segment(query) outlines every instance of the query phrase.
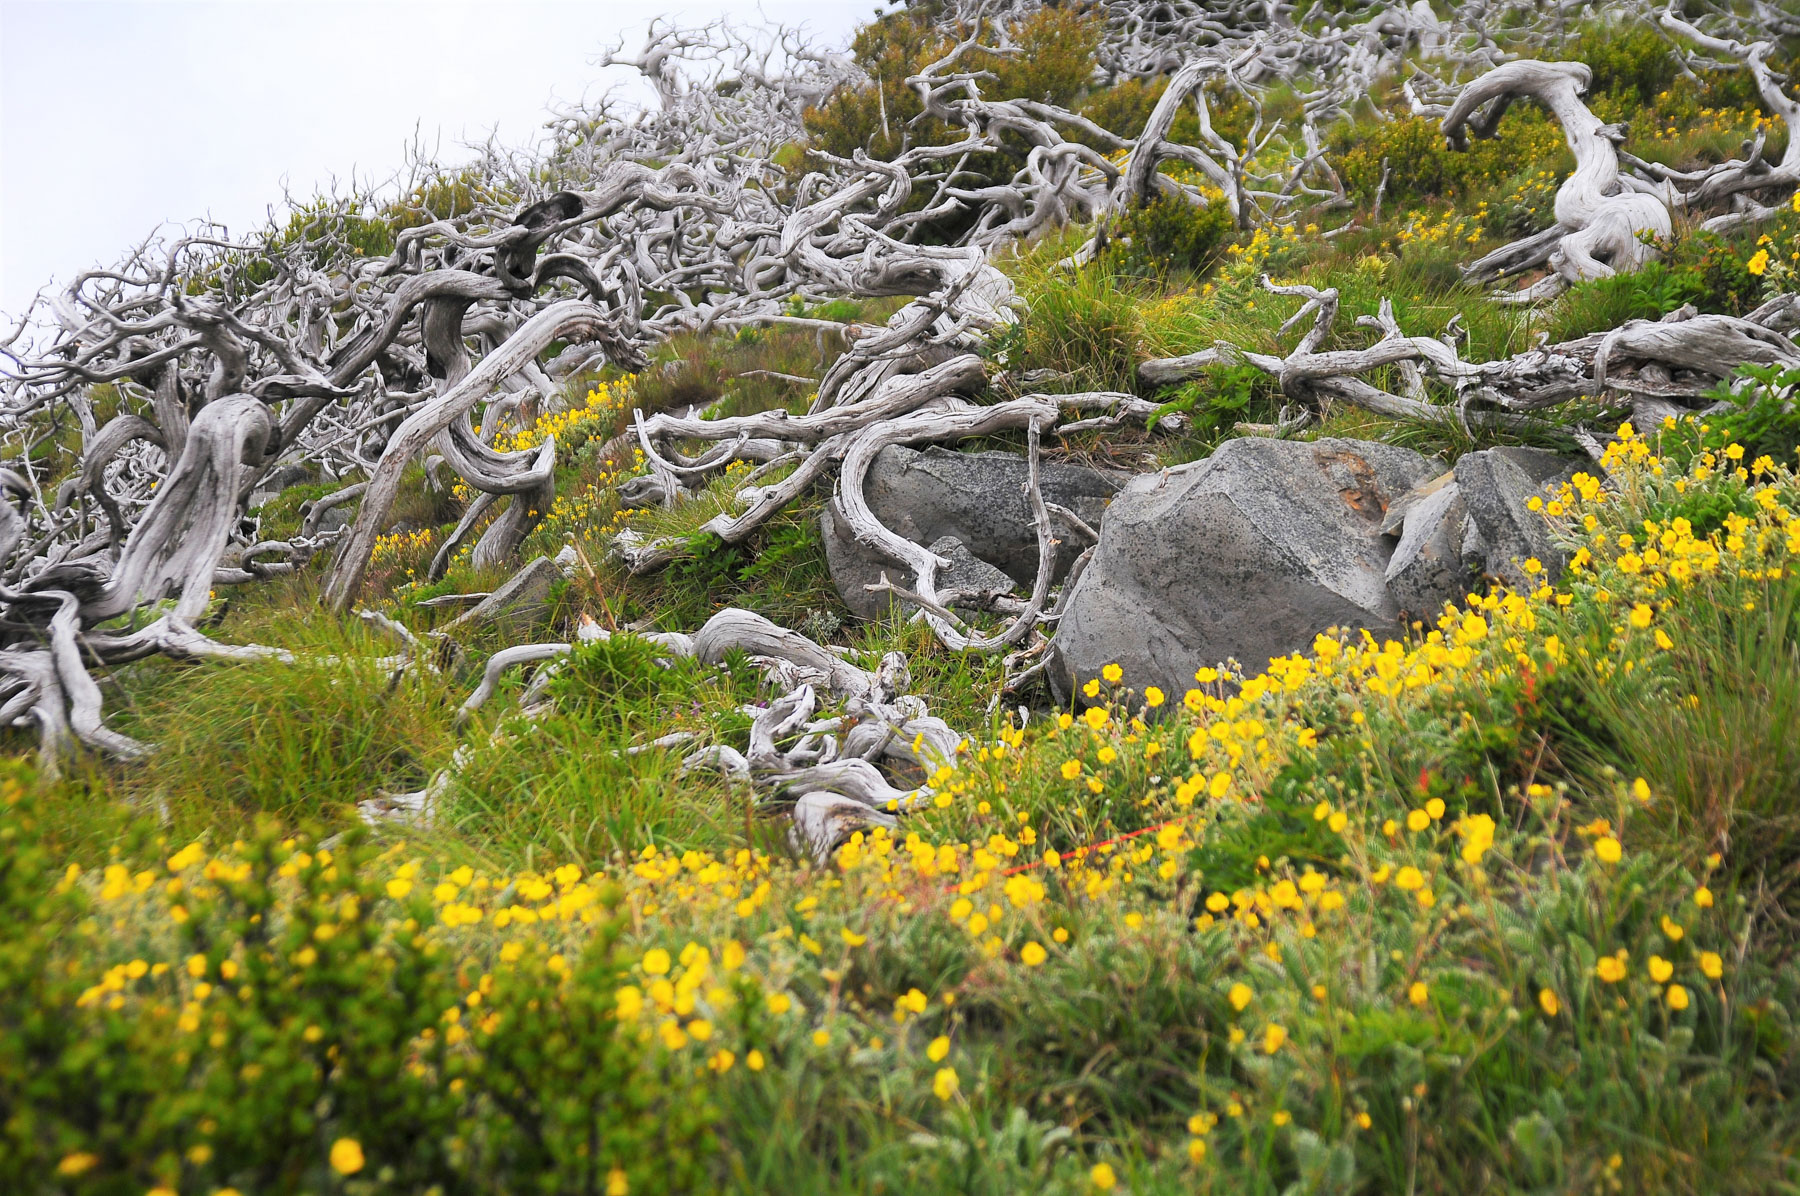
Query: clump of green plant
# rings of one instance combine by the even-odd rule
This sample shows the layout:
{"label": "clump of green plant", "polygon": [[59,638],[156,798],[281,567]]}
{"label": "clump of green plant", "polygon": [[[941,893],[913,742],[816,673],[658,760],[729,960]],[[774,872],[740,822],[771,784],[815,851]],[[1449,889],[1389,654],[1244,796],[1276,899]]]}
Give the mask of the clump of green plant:
{"label": "clump of green plant", "polygon": [[[0,783],[0,919],[0,1102],[9,1112],[0,1135],[0,1185],[13,1192],[468,1190],[473,1176],[510,1191],[591,1192],[701,1183],[711,1151],[711,1101],[653,1040],[638,1037],[615,1015],[628,961],[620,949],[622,891],[533,879],[520,897],[528,902],[558,893],[582,915],[563,942],[448,950],[443,913],[473,877],[465,871],[445,874],[434,891],[417,871],[356,834],[329,849],[266,824],[220,859],[198,842],[164,849],[149,870],[63,868],[40,844],[31,779],[12,768]],[[142,917],[130,942],[111,943],[101,926]]]}
{"label": "clump of green plant", "polygon": [[1747,467],[1765,458],[1772,464],[1792,465],[1800,445],[1800,369],[1771,366],[1741,365],[1734,373],[1734,377],[1709,390],[1705,398],[1731,406],[1701,418],[1686,418],[1661,431],[1662,452],[1685,465],[1702,452],[1719,455],[1735,450],[1740,456],[1728,459],[1728,468]]}
{"label": "clump of green plant", "polygon": [[1198,205],[1180,196],[1164,194],[1148,201],[1130,206],[1120,215],[1111,231],[1123,246],[1118,255],[1121,267],[1164,274],[1177,269],[1203,275],[1216,261],[1222,249],[1236,231],[1229,209],[1220,200]]}
{"label": "clump of green plant", "polygon": [[294,824],[310,819],[339,825],[353,819],[353,804],[385,789],[404,791],[419,788],[451,748],[446,718],[452,706],[444,678],[420,669],[390,670],[377,664],[369,642],[360,636],[309,636],[296,661],[216,662],[159,672],[156,685],[141,689],[129,717],[131,732],[158,747],[139,767],[119,776],[122,789],[139,800],[164,807],[178,826],[248,826],[260,814],[274,814]]}
{"label": "clump of green plant", "polygon": [[1552,341],[1570,340],[1619,327],[1631,319],[1657,319],[1687,304],[1704,300],[1707,288],[1699,270],[1652,261],[1636,271],[1578,283],[1559,299],[1547,331]]}

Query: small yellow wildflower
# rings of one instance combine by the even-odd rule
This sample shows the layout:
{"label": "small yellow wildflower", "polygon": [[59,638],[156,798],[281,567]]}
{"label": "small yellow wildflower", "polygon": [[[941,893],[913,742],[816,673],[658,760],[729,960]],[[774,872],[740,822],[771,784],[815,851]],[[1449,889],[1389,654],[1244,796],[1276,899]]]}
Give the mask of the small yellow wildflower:
{"label": "small yellow wildflower", "polygon": [[336,1140],[330,1148],[329,1159],[331,1167],[341,1175],[350,1175],[359,1171],[365,1166],[365,1157],[359,1142],[356,1139],[345,1137]]}

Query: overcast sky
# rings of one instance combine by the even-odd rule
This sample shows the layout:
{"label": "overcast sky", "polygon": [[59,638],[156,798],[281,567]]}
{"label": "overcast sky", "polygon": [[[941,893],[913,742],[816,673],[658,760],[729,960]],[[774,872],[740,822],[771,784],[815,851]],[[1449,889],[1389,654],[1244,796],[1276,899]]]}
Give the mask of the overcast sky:
{"label": "overcast sky", "polygon": [[871,0],[761,0],[761,5],[702,0],[0,0],[0,314],[20,313],[41,285],[115,258],[161,223],[209,216],[242,233],[256,228],[286,189],[301,198],[352,177],[385,180],[400,168],[414,131],[448,163],[465,157],[458,145],[495,134],[507,145],[535,141],[550,103],[603,92],[630,72],[597,72],[591,60],[624,34],[635,48],[650,17],[661,12],[694,24],[728,13],[736,20],[805,25],[820,40],[840,43],[875,10]]}

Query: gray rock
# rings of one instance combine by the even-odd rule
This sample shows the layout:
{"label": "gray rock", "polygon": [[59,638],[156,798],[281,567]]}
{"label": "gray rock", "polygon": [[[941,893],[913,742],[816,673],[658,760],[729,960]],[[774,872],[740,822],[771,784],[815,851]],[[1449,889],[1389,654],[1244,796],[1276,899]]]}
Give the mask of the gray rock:
{"label": "gray rock", "polygon": [[[958,541],[973,558],[1006,574],[1021,587],[1029,587],[1035,579],[1038,551],[1027,489],[1027,463],[1022,456],[999,451],[962,453],[933,446],[922,452],[892,445],[879,452],[866,477],[865,494],[873,512],[887,527],[921,545],[932,545],[947,537]],[[879,616],[889,604],[885,595],[869,595],[864,588],[885,571],[900,585],[908,580],[903,566],[854,540],[834,501],[823,514],[821,525],[828,563],[836,586],[850,610],[864,619]],[[1095,469],[1059,463],[1042,463],[1039,475],[1045,500],[1069,509],[1091,526],[1096,524],[1124,478]],[[1056,576],[1059,580],[1078,554],[1079,537],[1059,519],[1055,519],[1057,536],[1065,541],[1057,556]]]}
{"label": "gray rock", "polygon": [[1107,509],[1097,552],[1072,593],[1056,634],[1053,683],[1066,692],[1116,661],[1135,690],[1154,684],[1173,696],[1192,686],[1195,669],[1233,659],[1255,672],[1274,656],[1306,648],[1317,634],[1333,626],[1395,633],[1400,612],[1385,583],[1392,542],[1380,532],[1391,503],[1443,470],[1441,464],[1394,445],[1336,439],[1302,442],[1249,438],[1229,441],[1204,461],[1134,478]]}
{"label": "gray rock", "polygon": [[1479,534],[1479,545],[1465,543],[1464,556],[1473,556],[1478,549],[1484,572],[1516,588],[1533,585],[1520,565],[1529,558],[1537,558],[1555,577],[1566,564],[1566,557],[1553,543],[1542,513],[1529,510],[1527,504],[1532,497],[1546,497],[1586,464],[1585,460],[1529,448],[1503,447],[1466,454],[1455,463],[1454,476],[1469,516]]}
{"label": "gray rock", "polygon": [[[866,587],[879,582],[883,573],[896,584],[907,587],[911,580],[905,566],[853,540],[834,497],[821,515],[821,525],[829,570],[847,608],[857,617],[868,620],[884,617],[895,600],[886,592],[870,592]],[[1018,588],[1016,582],[991,563],[975,556],[959,539],[945,535],[927,547],[950,562],[950,568],[940,571],[937,580],[940,595],[956,590],[982,597],[1011,593]],[[955,605],[981,606],[974,601]],[[910,604],[902,604],[908,612],[915,608]]]}
{"label": "gray rock", "polygon": [[500,587],[477,605],[446,625],[445,631],[465,630],[491,625],[511,635],[524,636],[542,626],[548,619],[551,595],[555,584],[563,579],[563,572],[549,557],[539,556],[522,568]]}
{"label": "gray rock", "polygon": [[949,567],[940,571],[937,581],[940,594],[947,595],[962,594],[964,599],[950,603],[976,609],[985,608],[987,599],[1014,592],[1018,585],[1011,577],[993,565],[973,555],[960,540],[947,536],[939,539],[928,546],[931,551],[950,562]]}
{"label": "gray rock", "polygon": [[1478,578],[1462,559],[1463,528],[1468,517],[1459,489],[1448,473],[1404,497],[1394,508],[1404,511],[1396,529],[1392,513],[1384,528],[1399,531],[1399,538],[1384,574],[1390,593],[1405,618],[1433,622],[1445,602],[1461,601]]}
{"label": "gray rock", "polygon": [[892,603],[891,595],[870,592],[865,588],[879,581],[883,573],[898,584],[906,584],[906,570],[902,564],[856,541],[834,496],[827,503],[821,514],[821,533],[830,575],[844,604],[854,616],[867,620],[882,618]]}

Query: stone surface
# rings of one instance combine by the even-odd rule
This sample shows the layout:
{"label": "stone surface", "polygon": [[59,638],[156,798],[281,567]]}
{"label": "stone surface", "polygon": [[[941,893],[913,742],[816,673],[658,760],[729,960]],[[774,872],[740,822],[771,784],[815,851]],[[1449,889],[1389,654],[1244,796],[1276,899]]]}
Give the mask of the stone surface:
{"label": "stone surface", "polygon": [[930,550],[950,562],[949,567],[939,572],[937,582],[940,595],[953,596],[958,593],[966,596],[963,602],[950,604],[983,608],[989,598],[1013,593],[1019,585],[999,568],[973,555],[960,540],[945,535],[928,546]]}
{"label": "stone surface", "polygon": [[498,589],[474,607],[445,626],[444,630],[452,631],[492,625],[512,636],[523,638],[543,625],[548,617],[553,586],[564,577],[561,569],[548,557],[539,556],[522,568]]}
{"label": "stone surface", "polygon": [[1529,510],[1527,503],[1534,496],[1543,497],[1568,480],[1587,463],[1583,460],[1531,448],[1503,447],[1466,454],[1455,464],[1454,474],[1464,505],[1478,535],[1478,541],[1466,541],[1463,550],[1465,558],[1479,558],[1482,571],[1520,589],[1535,584],[1520,566],[1526,559],[1537,558],[1555,577],[1566,564],[1566,557],[1553,543],[1542,513]]}
{"label": "stone surface", "polygon": [[1114,499],[1101,525],[1099,547],[1072,594],[1055,637],[1053,683],[1065,694],[1112,662],[1123,666],[1126,684],[1140,691],[1152,683],[1174,697],[1192,686],[1195,669],[1234,658],[1245,670],[1260,671],[1271,657],[1307,648],[1316,635],[1333,626],[1394,633],[1401,613],[1384,580],[1393,541],[1380,533],[1391,503],[1443,471],[1443,465],[1393,445],[1336,439],[1303,442],[1248,438],[1229,441],[1206,460],[1133,479]]}
{"label": "stone surface", "polygon": [[1384,575],[1390,594],[1406,619],[1432,623],[1446,602],[1460,602],[1479,578],[1464,562],[1462,555],[1463,528],[1468,516],[1458,487],[1448,474],[1409,494],[1397,529],[1391,517],[1386,526],[1398,532],[1398,540]]}
{"label": "stone surface", "polygon": [[[1004,452],[962,453],[933,446],[921,452],[894,445],[879,452],[866,478],[865,493],[873,514],[895,532],[927,547],[948,537],[960,543],[975,560],[999,570],[1026,591],[1035,579],[1038,551],[1027,489],[1027,463],[1022,456]],[[902,566],[854,540],[834,501],[822,515],[821,528],[831,574],[850,611],[863,618],[877,617],[889,604],[886,595],[869,595],[863,587],[877,580],[883,569],[900,585],[910,580]],[[1116,475],[1082,466],[1042,462],[1041,483],[1046,502],[1066,507],[1091,526],[1098,525],[1108,501],[1125,479]],[[1083,546],[1081,538],[1053,515],[1058,536],[1064,541],[1057,554],[1056,576],[1060,579]],[[940,588],[951,588],[959,583],[940,578]]]}

